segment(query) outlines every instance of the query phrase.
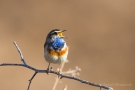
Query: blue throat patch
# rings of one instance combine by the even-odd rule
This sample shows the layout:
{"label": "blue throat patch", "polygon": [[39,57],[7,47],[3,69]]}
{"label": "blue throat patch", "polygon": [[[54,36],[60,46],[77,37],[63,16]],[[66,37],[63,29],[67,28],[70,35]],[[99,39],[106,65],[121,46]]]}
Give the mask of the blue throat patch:
{"label": "blue throat patch", "polygon": [[53,44],[51,44],[53,48],[53,49],[57,51],[62,49],[63,48],[65,43],[64,39],[58,36],[55,36],[54,38],[54,42],[51,43]]}

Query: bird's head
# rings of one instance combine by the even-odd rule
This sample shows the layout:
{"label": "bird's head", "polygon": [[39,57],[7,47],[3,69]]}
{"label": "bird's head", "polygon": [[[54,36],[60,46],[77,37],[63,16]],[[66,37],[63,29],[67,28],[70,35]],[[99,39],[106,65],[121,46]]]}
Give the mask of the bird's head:
{"label": "bird's head", "polygon": [[56,37],[58,40],[58,38],[62,39],[66,37],[64,35],[63,37],[63,32],[67,31],[66,30],[54,29],[51,31],[50,31],[46,38],[46,43],[48,43],[48,44],[54,41],[55,39],[56,41]]}
{"label": "bird's head", "polygon": [[62,38],[66,37],[64,35],[63,37],[63,32],[67,31],[66,30],[54,29],[48,34],[48,37],[52,38],[56,36],[58,36]]}

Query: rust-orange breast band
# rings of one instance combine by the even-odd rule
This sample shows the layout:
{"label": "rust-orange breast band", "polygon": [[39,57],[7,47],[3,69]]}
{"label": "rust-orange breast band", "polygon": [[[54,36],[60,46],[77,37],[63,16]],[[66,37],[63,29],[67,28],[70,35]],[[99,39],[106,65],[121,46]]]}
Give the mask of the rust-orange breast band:
{"label": "rust-orange breast band", "polygon": [[57,52],[53,50],[52,50],[49,48],[47,48],[47,50],[49,53],[50,54],[54,56],[63,56],[65,53],[66,55],[66,53],[68,49],[68,47],[63,50],[58,52]]}

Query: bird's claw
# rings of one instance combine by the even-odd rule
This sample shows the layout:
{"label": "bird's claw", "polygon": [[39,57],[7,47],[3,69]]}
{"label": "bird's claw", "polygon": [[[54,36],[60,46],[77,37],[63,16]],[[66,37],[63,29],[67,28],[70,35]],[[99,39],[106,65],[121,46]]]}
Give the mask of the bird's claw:
{"label": "bird's claw", "polygon": [[60,78],[61,79],[60,73],[61,74],[59,70],[58,72],[58,78]]}
{"label": "bird's claw", "polygon": [[48,66],[47,70],[47,74],[50,74],[50,71],[52,68],[53,67],[49,68]]}

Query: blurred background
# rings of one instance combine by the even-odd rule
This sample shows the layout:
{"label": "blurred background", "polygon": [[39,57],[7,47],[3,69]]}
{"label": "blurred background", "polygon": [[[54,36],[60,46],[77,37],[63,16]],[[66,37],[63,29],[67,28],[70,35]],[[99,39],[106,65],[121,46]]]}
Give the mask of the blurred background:
{"label": "blurred background", "polygon": [[[69,54],[68,58],[69,62],[64,66],[64,71],[75,68],[76,66],[80,67],[82,71],[78,77],[88,81],[105,85],[109,86],[117,90],[134,90],[135,88],[135,50],[135,0],[39,0],[0,0],[0,59],[0,63],[22,63],[19,55],[14,45],[13,46],[13,41],[16,41],[22,52],[27,63],[32,66],[38,69],[46,69],[48,64],[44,59],[44,54],[43,45],[45,41],[46,36],[50,30],[57,28],[68,30],[63,34],[69,38],[65,40],[69,46]],[[0,90],[26,90],[29,82],[27,81],[30,79],[34,72],[30,70],[23,67],[15,67],[7,66],[5,67],[0,67]],[[34,78],[30,88],[30,90],[51,90],[56,77],[57,76],[53,74],[49,75],[41,73]],[[56,90],[63,90],[64,86],[67,85],[69,90],[99,90],[99,88],[91,86],[72,80],[63,78],[56,88]],[[55,71],[58,67],[58,65],[51,64],[51,65]]]}

